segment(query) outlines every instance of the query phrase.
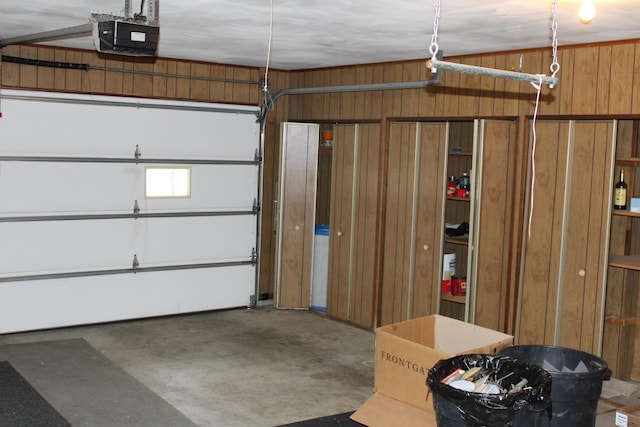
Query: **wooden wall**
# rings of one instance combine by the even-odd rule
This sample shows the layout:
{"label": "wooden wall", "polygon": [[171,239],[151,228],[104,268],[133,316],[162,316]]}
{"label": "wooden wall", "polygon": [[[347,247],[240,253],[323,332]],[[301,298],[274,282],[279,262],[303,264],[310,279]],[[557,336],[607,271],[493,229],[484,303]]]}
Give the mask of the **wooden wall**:
{"label": "wooden wall", "polygon": [[[516,120],[518,125],[514,141],[514,155],[513,170],[509,171],[514,184],[507,196],[512,200],[512,211],[506,214],[516,219],[503,243],[514,250],[505,269],[505,295],[509,296],[502,302],[509,309],[499,329],[511,333],[515,332],[521,247],[526,204],[525,197],[529,132],[535,104],[536,91],[530,83],[455,73],[443,71],[441,83],[422,89],[413,89],[288,96],[288,119],[301,121],[352,122],[379,121],[383,130],[382,138],[388,150],[388,125],[393,120],[424,120],[472,118],[507,118]],[[640,80],[633,77],[640,72],[640,43],[637,39],[612,43],[559,47],[559,83],[554,89],[542,87],[538,114],[540,118],[566,119],[640,116]],[[291,72],[289,76],[291,87],[331,86],[397,82],[422,81],[431,77],[423,61],[397,62]],[[444,59],[467,64],[532,73],[548,74],[551,61],[551,48],[538,49]],[[544,332],[545,326],[543,321],[540,327]],[[379,275],[376,279],[380,283],[382,279]]]}

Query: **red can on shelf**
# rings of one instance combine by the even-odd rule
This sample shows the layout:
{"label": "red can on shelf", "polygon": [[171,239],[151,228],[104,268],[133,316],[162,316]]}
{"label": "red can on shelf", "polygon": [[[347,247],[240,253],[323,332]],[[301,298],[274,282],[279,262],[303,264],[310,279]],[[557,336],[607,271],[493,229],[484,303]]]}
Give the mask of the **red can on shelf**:
{"label": "red can on shelf", "polygon": [[451,277],[451,294],[454,296],[466,296],[466,291],[467,283],[466,276],[459,275],[455,275]]}

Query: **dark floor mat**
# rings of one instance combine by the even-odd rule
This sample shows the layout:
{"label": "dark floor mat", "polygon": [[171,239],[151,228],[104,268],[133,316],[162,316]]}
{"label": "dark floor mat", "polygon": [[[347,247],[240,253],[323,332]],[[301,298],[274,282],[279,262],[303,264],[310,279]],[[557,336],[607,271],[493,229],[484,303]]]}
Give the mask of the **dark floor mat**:
{"label": "dark floor mat", "polygon": [[351,414],[353,414],[353,411],[340,414],[308,420],[280,426],[278,427],[362,427],[363,425],[350,419]]}
{"label": "dark floor mat", "polygon": [[0,427],[70,427],[69,422],[49,404],[9,362],[0,360]]}
{"label": "dark floor mat", "polygon": [[[73,427],[137,427],[141,426],[168,427],[195,427],[196,425],[175,408],[82,339],[71,339],[4,345],[0,346],[0,360],[7,360]],[[7,425],[3,423],[0,418],[0,427]]]}

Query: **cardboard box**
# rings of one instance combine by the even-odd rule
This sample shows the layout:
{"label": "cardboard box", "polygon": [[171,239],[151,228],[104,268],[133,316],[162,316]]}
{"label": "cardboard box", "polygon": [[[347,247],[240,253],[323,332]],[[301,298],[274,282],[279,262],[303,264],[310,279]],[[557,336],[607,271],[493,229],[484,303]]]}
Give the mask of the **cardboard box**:
{"label": "cardboard box", "polygon": [[616,410],[615,419],[615,426],[620,427],[640,427],[640,405],[636,404],[637,405],[633,405],[622,407]]}
{"label": "cardboard box", "polygon": [[374,395],[350,417],[354,420],[370,427],[402,426],[407,427],[436,425],[432,399],[426,381],[429,369],[440,360],[463,354],[494,354],[513,344],[513,336],[439,315],[433,315],[380,327],[376,332],[374,380]]}
{"label": "cardboard box", "polygon": [[640,198],[632,198],[630,202],[630,212],[636,213],[640,213]]}

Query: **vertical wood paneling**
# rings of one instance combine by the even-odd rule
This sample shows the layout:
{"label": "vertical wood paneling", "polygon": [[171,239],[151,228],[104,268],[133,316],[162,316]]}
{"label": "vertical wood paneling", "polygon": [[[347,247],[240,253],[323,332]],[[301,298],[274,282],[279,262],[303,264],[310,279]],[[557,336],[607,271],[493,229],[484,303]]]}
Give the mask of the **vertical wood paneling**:
{"label": "vertical wood paneling", "polygon": [[[417,89],[403,89],[399,94],[402,103],[400,115],[407,117],[417,116],[419,107],[420,96]],[[421,64],[416,62],[412,63],[404,64],[402,68],[402,81],[409,82],[414,82],[419,80]]]}
{"label": "vertical wood paneling", "polygon": [[442,73],[442,78],[445,82],[444,87],[444,93],[448,95],[443,98],[443,108],[442,115],[446,117],[455,117],[458,115],[460,98],[461,84],[462,74],[453,72],[444,71],[440,70],[439,72]]}
{"label": "vertical wood paneling", "polygon": [[[538,136],[535,157],[535,163],[536,167],[534,191],[532,196],[533,206],[529,208],[533,210],[530,227],[531,231],[525,237],[526,246],[523,270],[523,283],[528,284],[522,288],[522,305],[519,326],[519,342],[523,344],[532,343],[543,344],[552,342],[552,338],[546,336],[546,323],[554,320],[554,314],[552,309],[555,305],[555,289],[551,285],[553,278],[551,272],[552,254],[553,207],[555,203],[555,190],[558,153],[566,143],[567,135],[567,129],[562,129],[559,123],[548,123],[538,122],[537,131]],[[560,145],[557,141],[566,141]]]}
{"label": "vertical wood paneling", "polygon": [[386,324],[406,319],[406,311],[408,285],[407,280],[410,249],[410,241],[413,185],[415,142],[416,127],[415,123],[392,123],[390,129],[386,204],[385,237],[383,263],[381,323]]}
{"label": "vertical wood paneling", "polygon": [[[481,77],[477,75],[467,74],[460,74],[460,86],[457,116],[464,117],[477,117],[479,113],[479,92]],[[461,63],[467,65],[480,66],[480,58],[475,57],[473,58],[464,59]]]}
{"label": "vertical wood paneling", "polygon": [[433,285],[440,282],[439,274],[441,261],[440,252],[444,227],[444,220],[441,215],[444,186],[442,184],[442,176],[444,176],[444,156],[446,144],[446,125],[442,123],[420,123],[420,155],[417,200],[415,250],[414,284],[412,317],[424,316],[435,312],[437,307],[438,287]]}
{"label": "vertical wood paneling", "polygon": [[[48,89],[54,89],[55,83],[55,73],[45,72],[38,72],[37,77],[37,84],[39,88]],[[55,61],[55,51],[48,49],[38,49],[38,59],[44,61]]]}
{"label": "vertical wood paneling", "polygon": [[596,98],[596,102],[594,106],[594,112],[608,111],[608,107],[610,100],[610,93],[609,89],[611,70],[611,60],[612,46],[598,46],[598,53],[597,74],[596,89],[597,94]]}
{"label": "vertical wood paneling", "polygon": [[483,125],[482,180],[480,203],[477,207],[480,211],[480,222],[474,226],[479,229],[476,253],[478,268],[473,283],[476,288],[475,319],[477,324],[496,330],[500,329],[506,315],[505,310],[507,306],[507,275],[509,264],[508,260],[512,249],[509,244],[508,236],[511,207],[508,203],[508,196],[514,177],[514,168],[510,167],[515,163],[511,141],[515,140],[515,122],[500,122],[486,120]]}
{"label": "vertical wood paneling", "polygon": [[575,49],[575,57],[573,85],[572,89],[573,93],[571,110],[573,114],[593,114],[595,110],[597,90],[595,91],[598,74],[596,70],[594,73],[594,66],[597,62],[598,56],[598,47],[589,47],[587,48],[579,48]]}
{"label": "vertical wood paneling", "polygon": [[154,97],[160,97],[160,98],[168,96],[168,78],[165,76],[168,72],[168,61],[160,59],[155,62],[154,67],[154,75],[152,81],[152,85],[153,87],[152,92]]}
{"label": "vertical wood paneling", "polygon": [[[123,74],[122,94],[130,96],[134,94],[134,87],[133,89],[134,81],[134,74],[130,73]],[[131,61],[123,61],[122,64],[123,64],[122,68],[130,71],[134,70],[135,63]]]}
{"label": "vertical wood paneling", "polygon": [[[61,69],[56,69],[53,71],[54,77],[54,90],[65,90],[65,81],[66,75],[65,70]],[[55,61],[66,62],[66,52],[62,50],[55,50],[54,59]],[[107,80],[105,77],[105,87]]]}
{"label": "vertical wood paneling", "polygon": [[[513,80],[505,80],[500,82],[500,83],[504,89],[503,95],[500,97],[504,100],[503,103],[502,114],[509,116],[518,116],[519,108],[520,104],[521,104],[519,96],[520,90],[520,82]],[[505,64],[508,70],[509,69],[519,70],[520,54],[508,54],[505,59]]]}
{"label": "vertical wood paneling", "polygon": [[[354,92],[354,118],[362,120],[362,118],[370,116],[371,112],[371,105],[372,93],[369,91]],[[356,67],[356,84],[366,84],[366,82],[371,81],[372,69],[371,67]]]}
{"label": "vertical wood paneling", "polygon": [[[105,93],[105,79],[106,71],[100,70],[105,67],[105,59],[97,57],[91,53],[83,52],[83,63],[87,63],[91,67],[96,67],[84,73],[85,77],[83,80],[83,89],[91,92],[92,93]],[[86,83],[86,89],[84,88]]]}
{"label": "vertical wood paneling", "polygon": [[378,179],[380,167],[380,125],[359,125],[358,146],[358,172],[355,184],[356,189],[354,246],[352,248],[353,265],[352,288],[352,299],[350,309],[350,321],[360,326],[370,328],[374,327],[376,276],[377,233],[378,213]]}
{"label": "vertical wood paneling", "polygon": [[[498,116],[505,116],[505,102],[504,98],[506,79],[493,79],[494,83],[494,92],[493,96],[489,98],[491,102],[490,112],[484,115],[484,117],[489,117],[493,115]],[[495,58],[495,69],[509,69],[507,65],[507,59],[506,55],[497,55]],[[483,58],[483,61],[488,60]]]}
{"label": "vertical wood paneling", "polygon": [[573,91],[574,83],[574,66],[575,50],[564,50],[558,54],[560,65],[561,85],[558,85],[559,89],[559,102],[558,113],[566,115],[571,114],[572,99],[574,95]]}
{"label": "vertical wood paneling", "polygon": [[[190,99],[195,100],[204,100],[208,99],[210,90],[210,83],[205,80],[201,80],[196,78],[190,81]],[[205,64],[201,63],[194,63],[191,67],[191,75],[195,77],[200,77],[207,78],[211,75],[210,65]]]}
{"label": "vertical wood paneling", "polygon": [[[123,73],[112,71],[114,72],[108,72],[105,77],[105,92],[112,94],[122,94],[123,92],[124,75]],[[123,63],[121,60],[117,60],[109,56],[105,61],[105,66],[110,69],[123,69]]]}
{"label": "vertical wood paneling", "polygon": [[[19,73],[20,71],[19,83],[21,86],[28,87],[37,87],[38,75],[38,68],[36,67],[25,65],[19,65]],[[20,57],[30,59],[37,59],[38,53],[38,48],[34,47],[26,46],[20,47]]]}
{"label": "vertical wood paneling", "polygon": [[280,273],[278,287],[277,308],[309,308],[312,273],[313,240],[315,224],[315,192],[318,145],[317,125],[293,124],[283,125],[283,139],[280,159],[282,163],[280,177],[282,184],[278,199],[281,211],[279,230],[281,234],[281,256],[279,262]]}
{"label": "vertical wood paneling", "polygon": [[[491,117],[494,113],[494,102],[496,98],[494,91],[498,80],[503,80],[490,77],[481,77],[480,84],[480,93],[478,113],[479,117]],[[482,57],[479,65],[488,68],[497,68],[497,60],[495,56],[488,56],[486,57]]]}
{"label": "vertical wood paneling", "polygon": [[632,101],[630,95],[633,91],[633,81],[635,76],[631,70],[634,70],[635,48],[635,44],[621,44],[612,46],[611,67],[611,76],[609,89],[610,93],[610,97],[609,114],[623,114],[631,110]]}
{"label": "vertical wood paneling", "polygon": [[[371,93],[371,107],[370,111],[369,116],[363,115],[362,119],[379,119],[382,117],[383,105],[383,91],[375,91]],[[384,69],[382,65],[374,65],[372,71],[372,76],[373,82],[382,82],[384,74]]]}
{"label": "vertical wood paneling", "polygon": [[613,121],[607,121],[603,123],[596,123],[595,135],[596,145],[594,152],[594,173],[591,178],[591,185],[594,190],[590,200],[589,213],[589,233],[591,240],[588,248],[585,266],[587,266],[586,289],[584,304],[584,313],[582,326],[581,347],[586,349],[591,344],[591,352],[597,354],[601,353],[602,324],[604,320],[602,310],[606,301],[606,291],[601,279],[606,273],[607,267],[603,265],[603,260],[607,260],[608,254],[608,248],[599,242],[607,241],[608,233],[607,220],[609,213],[609,205],[601,201],[607,200],[610,189],[609,177],[612,163],[611,154],[613,127]]}
{"label": "vertical wood paneling", "polygon": [[[340,104],[341,106],[340,111],[340,118],[344,120],[353,120],[355,117],[355,92],[345,92],[339,95],[341,96]],[[342,71],[341,76],[341,85],[354,85],[356,81],[356,69],[353,67],[348,67]]]}
{"label": "vertical wood paneling", "polygon": [[[220,101],[224,101],[227,87],[227,85],[221,81],[215,81],[221,80],[226,78],[226,67],[219,65],[212,65],[210,72],[210,78],[217,79],[211,82],[210,87],[210,91],[209,95],[210,99]],[[182,83],[178,86],[176,86],[176,90],[178,90],[178,87],[184,87],[184,82],[183,78],[178,80]]]}
{"label": "vertical wood paneling", "polygon": [[327,298],[327,314],[340,319],[349,319],[349,312],[351,276],[351,242],[353,206],[353,193],[354,183],[353,179],[355,148],[355,125],[336,125],[334,129],[334,148],[331,201],[332,208],[330,222],[329,282]]}
{"label": "vertical wood paneling", "polygon": [[[634,78],[631,92],[632,106],[631,104],[632,111],[640,111],[640,78]],[[633,65],[633,70],[632,75],[636,76],[640,75],[640,49],[638,46],[639,42],[635,44],[634,49],[635,55]]]}

